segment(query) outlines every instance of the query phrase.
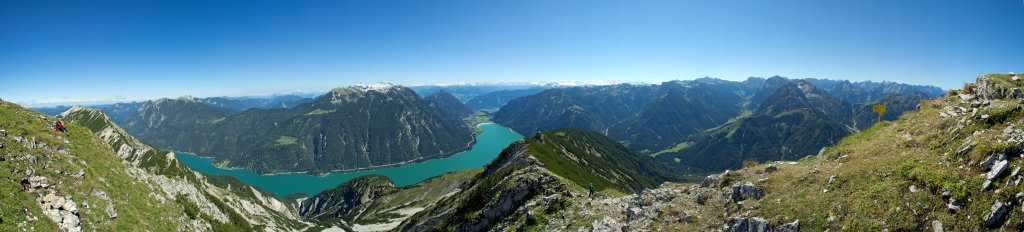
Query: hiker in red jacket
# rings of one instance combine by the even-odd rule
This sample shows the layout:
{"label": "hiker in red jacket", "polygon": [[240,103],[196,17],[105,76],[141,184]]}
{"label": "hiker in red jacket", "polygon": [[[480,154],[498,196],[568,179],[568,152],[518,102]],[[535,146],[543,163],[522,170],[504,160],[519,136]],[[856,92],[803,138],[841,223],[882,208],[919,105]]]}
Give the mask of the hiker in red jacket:
{"label": "hiker in red jacket", "polygon": [[64,132],[66,133],[67,131],[62,121],[58,119],[55,124],[55,127],[54,132]]}

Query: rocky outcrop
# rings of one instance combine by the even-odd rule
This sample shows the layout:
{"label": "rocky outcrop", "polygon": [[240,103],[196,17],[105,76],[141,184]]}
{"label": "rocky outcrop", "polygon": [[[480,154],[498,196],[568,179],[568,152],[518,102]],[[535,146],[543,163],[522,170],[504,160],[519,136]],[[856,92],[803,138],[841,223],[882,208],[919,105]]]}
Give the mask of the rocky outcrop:
{"label": "rocky outcrop", "polygon": [[738,202],[742,201],[746,199],[761,199],[764,195],[763,188],[756,186],[749,182],[744,183],[746,184],[735,184],[732,186],[731,199],[734,201]]}
{"label": "rocky outcrop", "polygon": [[984,76],[978,76],[975,83],[974,88],[974,92],[976,95],[978,97],[985,100],[991,100],[1002,99],[1011,96],[1010,91],[1006,86],[998,84],[992,80],[988,77]]}
{"label": "rocky outcrop", "polygon": [[984,223],[986,227],[991,228],[997,228],[1001,226],[1005,220],[1004,220],[1009,211],[1009,207],[1002,202],[997,201],[992,205],[989,213],[984,218]]}
{"label": "rocky outcrop", "polygon": [[1003,160],[995,162],[996,163],[992,165],[991,169],[986,175],[987,179],[990,180],[1000,177],[1007,172],[1008,168],[1008,161],[1004,160]]}
{"label": "rocky outcrop", "polygon": [[82,231],[79,216],[79,211],[76,203],[72,197],[68,195],[60,195],[57,191],[45,176],[38,176],[29,174],[21,182],[25,191],[37,194],[36,201],[42,209],[43,214],[58,224],[63,231],[78,232]]}
{"label": "rocky outcrop", "polygon": [[713,174],[715,175],[710,175],[705,177],[699,186],[704,187],[718,187],[719,185],[723,179],[723,175],[721,174]]}
{"label": "rocky outcrop", "polygon": [[71,196],[61,196],[52,192],[36,199],[37,201],[43,209],[43,214],[59,224],[60,228],[65,231],[75,232],[82,231],[79,218],[77,205]]}
{"label": "rocky outcrop", "polygon": [[799,232],[799,220],[789,223],[776,226],[771,226],[768,220],[758,217],[752,217],[748,218],[732,218],[723,231],[730,232]]}
{"label": "rocky outcrop", "polygon": [[299,216],[306,219],[313,220],[328,221],[334,219],[342,219],[349,222],[355,221],[361,213],[365,211],[375,199],[385,194],[396,190],[395,186],[387,177],[376,175],[369,175],[356,178],[342,184],[333,189],[326,190],[301,202],[298,211]]}

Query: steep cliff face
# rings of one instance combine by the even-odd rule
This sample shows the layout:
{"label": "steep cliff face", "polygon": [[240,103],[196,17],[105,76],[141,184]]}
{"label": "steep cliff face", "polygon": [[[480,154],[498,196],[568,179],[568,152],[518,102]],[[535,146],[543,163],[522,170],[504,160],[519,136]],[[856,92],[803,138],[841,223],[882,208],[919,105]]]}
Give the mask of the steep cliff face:
{"label": "steep cliff face", "polygon": [[326,190],[302,202],[298,210],[298,214],[303,218],[321,220],[339,219],[348,221],[352,221],[365,211],[375,199],[381,196],[397,190],[392,182],[384,176],[371,175],[356,178],[342,184],[333,189]]}
{"label": "steep cliff face", "polygon": [[298,204],[298,212],[301,217],[322,227],[337,227],[349,230],[362,231],[383,231],[390,230],[396,227],[403,221],[427,207],[433,206],[436,202],[461,190],[481,170],[467,170],[444,174],[410,186],[396,188],[389,179],[383,176],[372,175],[355,178],[332,189],[326,190],[314,196],[301,200]]}

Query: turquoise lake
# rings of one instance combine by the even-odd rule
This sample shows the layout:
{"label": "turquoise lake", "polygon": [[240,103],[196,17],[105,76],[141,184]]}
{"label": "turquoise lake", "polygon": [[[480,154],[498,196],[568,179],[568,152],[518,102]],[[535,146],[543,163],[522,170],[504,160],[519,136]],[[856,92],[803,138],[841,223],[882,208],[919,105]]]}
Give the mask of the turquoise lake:
{"label": "turquoise lake", "polygon": [[368,170],[338,173],[331,173],[325,176],[320,176],[304,174],[285,174],[263,175],[244,169],[221,169],[214,166],[210,159],[187,153],[176,153],[178,159],[198,172],[208,175],[228,175],[233,176],[248,184],[278,196],[284,196],[295,193],[303,193],[314,195],[326,189],[333,188],[342,183],[356,177],[373,174],[388,176],[397,186],[407,186],[449,172],[483,167],[497,157],[503,149],[513,142],[524,137],[509,128],[493,123],[484,123],[477,125],[484,131],[477,135],[475,144],[471,149],[446,158],[431,159],[426,161],[399,166]]}

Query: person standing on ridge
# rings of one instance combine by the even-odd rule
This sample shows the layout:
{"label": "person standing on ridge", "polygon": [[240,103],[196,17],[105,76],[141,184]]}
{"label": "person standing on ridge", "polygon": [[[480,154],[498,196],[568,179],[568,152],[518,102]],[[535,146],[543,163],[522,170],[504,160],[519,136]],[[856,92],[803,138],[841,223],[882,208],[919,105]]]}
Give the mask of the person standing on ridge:
{"label": "person standing on ridge", "polygon": [[589,183],[587,187],[589,191],[589,193],[588,197],[589,197],[593,198],[592,197],[594,193],[594,187],[593,183]]}

